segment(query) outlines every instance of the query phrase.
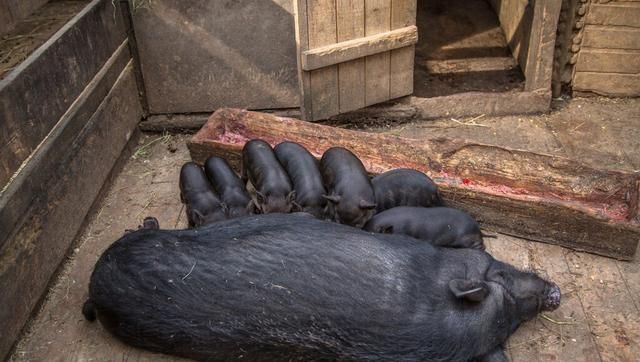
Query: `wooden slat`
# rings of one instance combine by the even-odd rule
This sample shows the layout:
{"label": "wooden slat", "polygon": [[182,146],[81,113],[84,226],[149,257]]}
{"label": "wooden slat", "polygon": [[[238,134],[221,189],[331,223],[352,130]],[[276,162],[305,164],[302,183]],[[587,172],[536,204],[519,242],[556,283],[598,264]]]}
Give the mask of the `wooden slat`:
{"label": "wooden slat", "polygon": [[[389,99],[390,93],[390,54],[386,52],[366,57],[365,59],[366,79],[365,78],[366,89],[365,104],[370,105],[375,104]],[[370,0],[366,2],[365,36],[368,36],[388,31],[391,25],[391,0]]]}
{"label": "wooden slat", "polygon": [[608,49],[640,49],[640,29],[621,27],[614,27],[595,25],[586,25],[584,29],[584,36],[582,44],[583,47],[601,48]]}
{"label": "wooden slat", "polygon": [[[417,26],[406,27],[370,36],[344,41],[319,48],[309,50],[303,53],[301,58],[302,62],[302,66],[304,70],[313,70],[350,61],[367,56],[406,47],[417,43]],[[352,19],[346,19],[342,16],[345,27],[353,28]]]}
{"label": "wooden slat", "polygon": [[[310,76],[311,106],[313,114],[313,119],[322,119],[339,113],[339,103],[336,94],[338,87],[338,71],[337,67],[329,67],[316,70],[310,72]],[[321,47],[327,45],[337,43],[335,0],[308,0],[307,3],[308,37],[309,37],[308,45],[310,49]]]}
{"label": "wooden slat", "polygon": [[582,48],[579,54],[578,61],[576,65],[576,71],[593,72],[627,73],[634,74],[640,73],[640,50],[618,50],[596,49]]}
{"label": "wooden slat", "polygon": [[[297,54],[300,54],[308,49],[309,49],[308,22],[307,7],[306,0],[294,0],[295,25],[295,31],[297,50]],[[302,68],[301,62],[298,59],[297,63],[301,100],[301,111],[304,119],[311,120],[313,119],[312,107],[310,93],[311,95],[311,77],[309,72],[305,72]]]}
{"label": "wooden slat", "polygon": [[631,2],[623,4],[591,4],[586,17],[586,24],[603,25],[630,26],[631,27],[640,28],[640,3],[634,3]]}
{"label": "wooden slat", "polygon": [[[391,51],[390,58],[390,98],[396,98],[414,93],[413,92],[413,77],[414,65],[415,45],[414,45]],[[408,26],[415,25],[416,17],[416,8],[417,4],[416,0],[393,0],[391,11],[391,28],[396,29]]]}
{"label": "wooden slat", "polygon": [[640,95],[640,74],[599,73],[593,72],[576,72],[573,83],[573,91],[584,91],[593,92],[604,95],[613,96],[636,96]]}
{"label": "wooden slat", "polygon": [[[341,113],[365,107],[365,62],[363,58],[360,58],[338,65],[339,79],[339,108]],[[339,42],[343,42],[352,39],[364,37],[364,31],[365,7],[364,0],[337,0],[336,3],[338,18],[337,27],[337,37]]]}

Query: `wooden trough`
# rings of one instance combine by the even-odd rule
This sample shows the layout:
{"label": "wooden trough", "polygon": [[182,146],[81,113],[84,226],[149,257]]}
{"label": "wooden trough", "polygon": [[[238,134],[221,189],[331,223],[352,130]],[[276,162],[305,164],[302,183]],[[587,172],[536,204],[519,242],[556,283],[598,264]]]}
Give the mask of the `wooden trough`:
{"label": "wooden trough", "polygon": [[633,259],[640,236],[640,222],[638,214],[640,186],[640,174],[596,169],[566,158],[452,139],[415,140],[389,135],[354,131],[309,123],[294,119],[236,109],[220,109],[213,114],[202,128],[188,143],[192,159],[200,164],[213,155],[224,157],[235,167],[239,167],[242,147],[248,139],[260,138],[274,145],[286,140],[300,143],[318,158],[328,147],[341,146],[349,149],[357,155],[370,173],[375,174],[399,167],[413,168],[429,174],[440,188],[447,205],[465,210],[478,219],[486,228],[524,238],[551,243],[624,260]]}

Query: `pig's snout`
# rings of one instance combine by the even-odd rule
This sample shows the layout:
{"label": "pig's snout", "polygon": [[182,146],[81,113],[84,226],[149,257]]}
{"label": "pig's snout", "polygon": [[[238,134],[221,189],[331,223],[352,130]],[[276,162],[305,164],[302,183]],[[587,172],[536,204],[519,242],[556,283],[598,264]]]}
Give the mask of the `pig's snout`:
{"label": "pig's snout", "polygon": [[552,311],[558,308],[560,304],[561,298],[561,292],[559,287],[555,283],[551,283],[545,288],[544,299],[542,309],[545,311]]}

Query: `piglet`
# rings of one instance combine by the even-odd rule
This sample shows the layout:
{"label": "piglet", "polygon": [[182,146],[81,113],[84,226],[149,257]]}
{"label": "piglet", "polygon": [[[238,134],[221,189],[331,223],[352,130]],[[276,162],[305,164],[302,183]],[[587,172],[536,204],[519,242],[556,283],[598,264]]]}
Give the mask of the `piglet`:
{"label": "piglet", "polygon": [[200,166],[193,162],[187,162],[181,168],[179,185],[181,193],[181,200],[186,206],[186,210],[189,226],[194,227],[200,226],[226,219],[226,207],[218,198]]}
{"label": "piglet", "polygon": [[292,182],[296,197],[293,203],[294,211],[306,212],[318,218],[324,218],[328,201],[323,197],[326,193],[318,166],[318,162],[316,158],[309,153],[303,146],[293,142],[282,142],[275,147],[274,152],[279,162],[283,166]]}
{"label": "piglet", "polygon": [[336,222],[360,228],[374,215],[376,207],[374,192],[368,175],[361,161],[350,151],[341,147],[334,147],[325,151],[320,162],[323,179],[328,192],[325,197],[329,202],[329,215]]}
{"label": "piglet", "polygon": [[434,245],[456,248],[470,248],[484,250],[483,235],[478,224],[475,219],[465,212],[456,209],[444,207],[437,207],[429,208],[402,206],[389,209],[377,214],[365,225],[364,230],[381,233],[405,234],[415,238],[424,240]]}
{"label": "piglet", "polygon": [[388,171],[373,178],[371,182],[375,193],[377,208],[378,213],[391,208],[399,206],[420,206],[425,207],[442,206],[443,204],[436,185],[428,176],[421,172],[411,169],[402,168]]}
{"label": "piglet", "polygon": [[262,213],[289,213],[292,209],[292,203],[295,198],[295,194],[290,180],[287,174],[277,159],[270,145],[265,141],[258,139],[247,141],[243,149],[242,155],[243,161],[242,176],[244,181],[249,180],[256,191],[257,205]]}
{"label": "piglet", "polygon": [[254,203],[241,180],[225,159],[213,156],[207,159],[204,166],[205,173],[218,195],[220,195],[221,201],[226,205],[228,218],[234,218],[253,214],[255,209]]}

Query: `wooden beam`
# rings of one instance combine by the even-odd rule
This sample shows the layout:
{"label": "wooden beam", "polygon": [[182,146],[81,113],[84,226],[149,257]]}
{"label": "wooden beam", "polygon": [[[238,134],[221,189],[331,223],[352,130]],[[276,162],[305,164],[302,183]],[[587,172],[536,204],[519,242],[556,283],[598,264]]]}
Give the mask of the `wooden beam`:
{"label": "wooden beam", "polygon": [[479,219],[485,226],[501,232],[622,259],[633,259],[640,236],[640,226],[637,214],[639,175],[616,171],[597,169],[566,158],[452,139],[416,140],[383,134],[361,132],[329,127],[271,115],[234,109],[222,109],[213,114],[205,125],[188,143],[192,158],[201,164],[208,156],[217,155],[227,158],[232,164],[239,165],[241,149],[246,141],[253,138],[261,138],[274,145],[284,140],[299,142],[318,158],[330,146],[344,146],[358,155],[369,172],[374,174],[401,167],[413,168],[429,174],[442,190],[447,204],[466,210]]}
{"label": "wooden beam", "polygon": [[308,50],[302,53],[301,61],[303,70],[310,71],[372,55],[413,45],[417,43],[418,38],[417,27],[412,25],[403,28],[369,36],[367,37],[350,40]]}

